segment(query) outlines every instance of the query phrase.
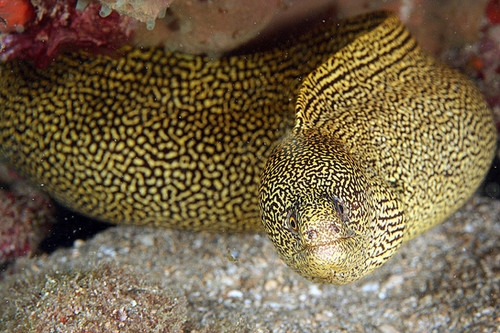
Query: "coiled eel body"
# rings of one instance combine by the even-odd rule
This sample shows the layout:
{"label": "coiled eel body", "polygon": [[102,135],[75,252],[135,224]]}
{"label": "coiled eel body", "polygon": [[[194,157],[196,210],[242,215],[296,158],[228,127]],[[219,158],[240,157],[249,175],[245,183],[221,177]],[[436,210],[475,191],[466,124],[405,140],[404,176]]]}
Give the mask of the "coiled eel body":
{"label": "coiled eel body", "polygon": [[167,53],[159,48],[127,50],[119,60],[104,56],[90,57],[82,53],[64,56],[43,71],[23,62],[4,63],[0,68],[0,153],[17,170],[67,206],[89,216],[113,223],[147,224],[187,230],[235,231],[256,230],[262,224],[284,261],[304,277],[317,282],[346,283],[362,277],[391,257],[402,243],[440,222],[459,207],[475,190],[488,170],[493,156],[496,134],[490,111],[478,91],[465,78],[425,54],[394,15],[382,12],[351,18],[337,25],[323,27],[267,52],[211,59],[207,57]]}

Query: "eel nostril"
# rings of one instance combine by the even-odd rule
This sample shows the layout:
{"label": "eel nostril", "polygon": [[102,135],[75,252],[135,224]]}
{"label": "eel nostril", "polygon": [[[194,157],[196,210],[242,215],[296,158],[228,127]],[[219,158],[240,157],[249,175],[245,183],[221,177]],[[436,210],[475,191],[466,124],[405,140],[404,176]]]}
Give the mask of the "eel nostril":
{"label": "eel nostril", "polygon": [[317,232],[313,230],[310,231],[306,233],[307,239],[311,241],[312,240],[316,238],[317,236]]}
{"label": "eel nostril", "polygon": [[333,224],[331,224],[330,228],[332,231],[332,232],[337,234],[340,233],[340,229],[337,225]]}

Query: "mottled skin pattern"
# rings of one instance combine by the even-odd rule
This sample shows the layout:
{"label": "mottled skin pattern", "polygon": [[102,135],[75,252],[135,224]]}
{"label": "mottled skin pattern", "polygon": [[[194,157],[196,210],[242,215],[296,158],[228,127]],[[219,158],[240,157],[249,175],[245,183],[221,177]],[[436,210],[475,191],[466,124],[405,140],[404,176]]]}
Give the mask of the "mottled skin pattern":
{"label": "mottled skin pattern", "polygon": [[256,230],[260,227],[258,192],[260,174],[272,148],[294,125],[296,96],[303,78],[363,30],[370,30],[377,22],[360,19],[336,28],[326,24],[314,33],[289,42],[269,52],[213,59],[165,52],[160,49],[131,49],[119,59],[104,57],[91,58],[84,54],[61,57],[46,70],[38,70],[26,63],[8,63],[0,66],[0,152],[19,171],[43,187],[60,202],[87,215],[115,223],[151,224],[191,230],[232,231]]}
{"label": "mottled skin pattern", "polygon": [[92,58],[84,54],[61,57],[46,70],[38,70],[26,63],[8,63],[0,66],[0,152],[18,171],[42,186],[61,203],[90,216],[114,223],[150,224],[188,230],[241,231],[259,229],[259,179],[261,215],[264,227],[285,262],[305,277],[320,282],[345,283],[359,278],[387,260],[403,241],[442,221],[475,190],[491,163],[495,136],[491,116],[481,96],[465,79],[423,54],[394,15],[377,13],[348,20],[339,25],[321,27],[306,35],[268,52],[214,59],[168,53],[156,48],[127,50],[119,60],[103,56]]}
{"label": "mottled skin pattern", "polygon": [[421,50],[406,29],[392,16],[372,30],[361,36],[334,55],[307,77],[298,96],[296,124],[292,132],[271,155],[262,175],[260,193],[262,218],[269,236],[285,262],[306,278],[314,281],[341,284],[357,280],[385,262],[406,241],[441,222],[465,202],[480,184],[491,163],[495,149],[496,133],[491,113],[481,94],[463,76],[439,63]]}

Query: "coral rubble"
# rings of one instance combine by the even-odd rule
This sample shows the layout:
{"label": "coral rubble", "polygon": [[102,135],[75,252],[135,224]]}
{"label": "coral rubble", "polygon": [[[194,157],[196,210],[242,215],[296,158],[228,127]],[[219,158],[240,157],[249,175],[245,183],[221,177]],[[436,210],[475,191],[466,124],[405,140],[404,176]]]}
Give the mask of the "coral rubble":
{"label": "coral rubble", "polygon": [[[95,49],[103,51],[116,50],[127,43],[133,33],[133,20],[125,16],[121,16],[116,12],[104,18],[99,15],[101,7],[98,3],[92,3],[82,11],[76,9],[76,0],[33,0],[33,5],[36,11],[36,15],[31,21],[26,23],[23,31],[0,34],[0,60],[4,61],[12,59],[25,59],[32,60],[37,67],[45,67],[53,61],[59,52],[66,50],[72,50],[80,48],[88,49],[95,53]],[[5,16],[13,13],[0,12],[0,16],[5,20]]]}
{"label": "coral rubble", "polygon": [[104,265],[87,272],[56,272],[49,274],[26,276],[24,280],[13,281],[5,290],[1,291],[3,303],[0,309],[0,330],[11,332],[100,332],[179,332],[186,321],[186,299],[182,297],[175,297],[157,285],[143,280],[139,274],[109,265]]}
{"label": "coral rubble", "polygon": [[39,244],[48,233],[50,227],[54,221],[54,210],[49,199],[42,193],[33,191],[26,187],[22,189],[18,186],[12,191],[0,190],[0,264],[3,264],[18,257],[32,254],[37,248]]}

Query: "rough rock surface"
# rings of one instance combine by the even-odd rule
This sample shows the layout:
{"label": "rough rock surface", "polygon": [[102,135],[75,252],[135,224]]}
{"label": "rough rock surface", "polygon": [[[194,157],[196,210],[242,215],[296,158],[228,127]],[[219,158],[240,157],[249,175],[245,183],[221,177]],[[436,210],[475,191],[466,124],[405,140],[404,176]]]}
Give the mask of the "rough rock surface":
{"label": "rough rock surface", "polygon": [[129,267],[152,281],[158,281],[180,297],[187,297],[189,322],[203,325],[218,322],[226,329],[234,327],[244,331],[279,332],[355,331],[376,332],[498,332],[500,325],[499,291],[500,287],[500,201],[476,196],[444,223],[404,245],[392,259],[380,269],[358,282],[343,286],[319,285],[306,281],[286,267],[279,259],[271,244],[263,234],[234,235],[184,232],[136,227],[113,227],[86,241],[76,241],[73,247],[32,259],[20,259],[3,274],[4,280],[0,282],[0,290],[4,290],[11,279],[20,280],[24,274],[43,273],[54,270],[65,271],[84,271],[107,264]]}
{"label": "rough rock surface", "polygon": [[14,260],[18,257],[32,255],[37,252],[39,245],[49,233],[50,227],[55,223],[54,208],[48,196],[31,188],[22,183],[18,183],[8,191],[0,188],[0,267],[10,261]]}

